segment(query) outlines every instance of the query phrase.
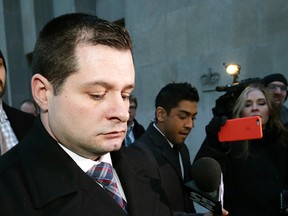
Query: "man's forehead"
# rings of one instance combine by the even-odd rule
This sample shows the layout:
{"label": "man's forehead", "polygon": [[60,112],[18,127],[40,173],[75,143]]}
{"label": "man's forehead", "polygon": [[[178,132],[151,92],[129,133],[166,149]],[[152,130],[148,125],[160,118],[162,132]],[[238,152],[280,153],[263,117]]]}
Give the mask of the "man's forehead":
{"label": "man's forehead", "polygon": [[279,81],[274,81],[268,84],[272,84],[281,85],[285,86],[285,84],[283,82]]}

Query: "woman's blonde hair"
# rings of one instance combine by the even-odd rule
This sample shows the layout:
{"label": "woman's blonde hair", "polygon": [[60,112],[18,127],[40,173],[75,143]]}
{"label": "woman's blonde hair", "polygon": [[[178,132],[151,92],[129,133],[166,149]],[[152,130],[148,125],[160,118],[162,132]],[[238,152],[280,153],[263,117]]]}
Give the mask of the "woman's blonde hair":
{"label": "woman's blonde hair", "polygon": [[[280,110],[277,106],[272,97],[269,91],[260,83],[253,83],[246,87],[239,96],[235,103],[233,110],[233,118],[239,118],[243,117],[243,111],[246,105],[247,99],[250,92],[257,90],[261,92],[262,92],[266,100],[266,103],[268,107],[269,113],[269,119],[267,123],[266,127],[270,128],[274,128],[278,129],[275,131],[281,132],[281,137],[280,139],[284,145],[287,142],[288,132],[281,121],[280,116]],[[238,156],[246,158],[247,157],[249,152],[249,148],[248,141],[241,141],[242,153]]]}
{"label": "woman's blonde hair", "polygon": [[268,123],[270,127],[275,126],[278,128],[282,128],[283,126],[282,122],[281,122],[279,110],[270,93],[262,84],[258,83],[254,83],[245,88],[240,95],[235,103],[233,111],[233,118],[238,118],[243,117],[242,113],[245,107],[248,96],[250,92],[257,90],[263,93],[264,97],[265,97],[269,112],[269,119]]}

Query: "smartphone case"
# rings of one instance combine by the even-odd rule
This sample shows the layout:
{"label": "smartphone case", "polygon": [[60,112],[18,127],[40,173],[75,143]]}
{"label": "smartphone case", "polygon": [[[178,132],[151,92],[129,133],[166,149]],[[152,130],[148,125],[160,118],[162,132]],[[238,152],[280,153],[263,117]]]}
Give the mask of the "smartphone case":
{"label": "smartphone case", "polygon": [[218,137],[219,141],[223,142],[232,141],[249,140],[262,138],[263,135],[262,130],[262,124],[261,117],[257,116],[249,116],[251,117],[246,117],[227,120],[224,126],[222,126],[220,132],[218,133]]}

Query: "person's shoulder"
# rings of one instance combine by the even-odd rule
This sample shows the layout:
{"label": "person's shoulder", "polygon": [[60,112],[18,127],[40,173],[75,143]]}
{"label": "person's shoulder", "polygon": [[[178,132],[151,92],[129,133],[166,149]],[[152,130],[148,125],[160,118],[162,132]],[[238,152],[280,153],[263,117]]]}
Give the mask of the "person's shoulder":
{"label": "person's shoulder", "polygon": [[132,157],[142,157],[142,156],[146,157],[146,156],[151,154],[152,152],[153,146],[153,142],[154,142],[151,138],[147,133],[147,131],[146,131],[137,139],[136,140],[133,144],[128,147],[127,146],[128,153],[134,156]]}
{"label": "person's shoulder", "polygon": [[189,149],[186,143],[182,143],[181,146],[183,148],[189,150]]}
{"label": "person's shoulder", "polygon": [[6,113],[8,117],[8,118],[14,116],[18,118],[18,119],[20,118],[22,120],[28,120],[33,121],[35,120],[35,116],[33,116],[33,115],[22,111],[18,109],[8,105],[4,103],[3,104],[3,108]]}
{"label": "person's shoulder", "polygon": [[[1,176],[5,175],[5,172],[8,170],[14,169],[15,165],[19,163],[18,150],[18,145],[14,146],[14,147],[4,154],[0,156],[0,180],[1,178],[2,180]],[[0,181],[1,183],[1,180]]]}
{"label": "person's shoulder", "polygon": [[144,148],[148,148],[152,150],[153,151],[158,151],[162,149],[170,148],[169,144],[166,138],[161,133],[157,128],[152,125],[149,125],[149,126],[145,132],[136,140],[134,144],[139,145],[139,147]]}
{"label": "person's shoulder", "polygon": [[[157,171],[157,163],[155,159],[155,157],[151,149],[144,143],[137,143],[135,146],[135,143],[128,147],[126,147],[124,148],[125,156],[127,159],[128,157],[131,163],[131,166],[136,166],[136,169],[142,169],[147,171],[146,168],[149,167],[150,167],[148,171],[150,174],[150,172],[153,173],[155,168]],[[153,166],[153,171],[152,169]]]}
{"label": "person's shoulder", "polygon": [[141,137],[136,140],[133,144],[128,147],[128,149],[132,149],[131,151],[139,152],[143,152],[143,150],[145,150],[149,144],[149,143],[148,139],[147,134],[144,133]]}
{"label": "person's shoulder", "polygon": [[143,125],[141,124],[134,118],[133,120],[135,125],[135,127],[137,127],[143,131],[145,131],[145,129]]}

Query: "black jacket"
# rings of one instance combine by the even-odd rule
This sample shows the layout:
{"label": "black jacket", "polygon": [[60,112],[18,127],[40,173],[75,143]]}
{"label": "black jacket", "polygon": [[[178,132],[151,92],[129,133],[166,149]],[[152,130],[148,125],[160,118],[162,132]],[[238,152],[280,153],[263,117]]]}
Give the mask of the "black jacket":
{"label": "black jacket", "polygon": [[[105,191],[86,174],[78,166],[47,132],[38,117],[34,126],[24,140],[9,151],[0,158],[0,214],[4,216],[69,216],[127,216],[124,212],[108,193]],[[144,161],[137,164],[131,161],[133,153],[133,151],[125,149],[111,153],[113,165],[117,172],[127,199],[129,216],[170,216],[171,212],[169,208],[161,197],[161,192],[157,191],[157,176],[154,169],[142,170]]]}
{"label": "black jacket", "polygon": [[287,145],[279,143],[279,135],[276,131],[268,130],[264,132],[264,137],[261,139],[249,141],[248,145],[249,151],[247,158],[243,157],[242,145],[237,142],[229,143],[225,151],[221,151],[220,144],[218,142],[218,148],[213,148],[205,141],[199,150],[195,158],[195,162],[198,158],[205,157],[211,157],[217,160],[220,164],[222,169],[224,180],[224,208],[229,211],[229,216],[278,216],[280,213],[280,194],[288,185],[287,179],[288,169],[288,150]]}
{"label": "black jacket", "polygon": [[3,102],[2,101],[3,108],[7,116],[11,126],[19,142],[20,142],[29,131],[32,127],[34,123],[35,117],[31,114],[29,114],[15,108],[9,106]]}
{"label": "black jacket", "polygon": [[[191,180],[191,176],[190,172],[191,168],[191,164],[189,152],[187,147],[184,143],[180,144],[180,151],[183,162],[184,174],[184,181],[181,175],[181,170],[179,162],[179,157],[171,147],[164,136],[153,126],[153,123],[151,123],[144,134],[136,140],[136,142],[128,148],[132,148],[139,152],[144,158],[148,158],[152,164],[151,166],[157,168],[159,175],[159,179],[161,183],[161,187],[169,201],[169,204],[174,211],[186,212],[190,213],[195,212],[193,202],[189,198],[189,191],[184,187],[184,182]],[[148,165],[146,165],[146,169],[149,169]]]}
{"label": "black jacket", "polygon": [[[145,128],[135,119],[132,121],[134,122],[134,126],[132,131],[134,135],[135,139],[135,141],[145,132]],[[122,143],[123,146],[125,146],[125,138]]]}

